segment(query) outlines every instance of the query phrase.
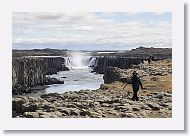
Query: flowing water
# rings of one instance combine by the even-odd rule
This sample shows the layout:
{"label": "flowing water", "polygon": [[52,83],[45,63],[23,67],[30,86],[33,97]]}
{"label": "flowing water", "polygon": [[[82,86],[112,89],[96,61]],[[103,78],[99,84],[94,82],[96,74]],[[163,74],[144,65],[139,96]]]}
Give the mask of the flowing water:
{"label": "flowing water", "polygon": [[80,52],[69,52],[68,55],[68,57],[64,57],[66,61],[66,66],[71,70],[67,71],[61,71],[56,74],[51,75],[47,75],[52,78],[56,78],[60,80],[64,80],[64,84],[58,84],[48,85],[47,88],[43,89],[42,89],[36,93],[28,94],[26,94],[34,97],[38,97],[42,94],[47,93],[63,93],[67,91],[76,91],[88,89],[93,90],[98,89],[103,82],[103,75],[94,73],[91,73],[92,69],[92,68],[88,66],[92,66],[96,65],[96,59],[90,56]]}

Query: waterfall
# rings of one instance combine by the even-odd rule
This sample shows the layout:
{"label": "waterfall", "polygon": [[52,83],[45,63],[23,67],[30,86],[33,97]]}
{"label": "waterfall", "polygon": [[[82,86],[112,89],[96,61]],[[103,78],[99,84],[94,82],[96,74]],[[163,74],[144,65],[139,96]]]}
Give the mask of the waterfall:
{"label": "waterfall", "polygon": [[65,57],[66,65],[67,67],[72,68],[80,69],[84,68],[88,68],[90,66],[95,66],[95,62],[96,58],[92,58],[92,57],[88,55],[88,56],[84,53],[83,52],[75,51],[70,51],[72,52],[68,52],[67,55],[69,57]]}
{"label": "waterfall", "polygon": [[89,66],[91,67],[95,67],[97,62],[97,60],[94,56],[94,58],[91,57],[89,61]]}

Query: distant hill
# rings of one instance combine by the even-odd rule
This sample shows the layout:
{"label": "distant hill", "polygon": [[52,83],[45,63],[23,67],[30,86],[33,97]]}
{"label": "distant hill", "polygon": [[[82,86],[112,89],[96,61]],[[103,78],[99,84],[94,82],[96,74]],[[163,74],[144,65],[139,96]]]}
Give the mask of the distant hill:
{"label": "distant hill", "polygon": [[[161,59],[164,58],[172,58],[172,48],[152,48],[154,47],[148,48],[144,47],[140,47],[135,49],[129,50],[122,50],[118,51],[114,50],[98,51],[81,51],[84,52],[90,52],[92,56],[113,56],[130,57],[136,57],[147,58],[151,56],[153,56]],[[31,56],[67,56],[67,52],[72,50],[62,49],[63,50],[58,49],[54,49],[46,48],[47,49],[42,49],[24,50],[12,50],[12,56],[14,57]]]}
{"label": "distant hill", "polygon": [[53,49],[47,48],[45,49],[41,49],[25,50],[12,50],[12,56],[15,57],[30,56],[65,56],[67,51],[68,50],[62,49],[64,50]]}

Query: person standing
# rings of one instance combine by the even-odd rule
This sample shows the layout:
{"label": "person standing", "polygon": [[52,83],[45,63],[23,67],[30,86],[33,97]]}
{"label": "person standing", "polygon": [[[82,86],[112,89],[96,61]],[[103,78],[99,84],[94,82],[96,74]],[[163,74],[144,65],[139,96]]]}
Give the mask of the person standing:
{"label": "person standing", "polygon": [[137,72],[135,71],[133,71],[133,75],[131,79],[132,86],[133,90],[133,95],[132,99],[134,102],[134,100],[138,101],[139,99],[137,95],[137,94],[139,90],[139,88],[140,86],[143,91],[143,87],[140,79],[137,75]]}

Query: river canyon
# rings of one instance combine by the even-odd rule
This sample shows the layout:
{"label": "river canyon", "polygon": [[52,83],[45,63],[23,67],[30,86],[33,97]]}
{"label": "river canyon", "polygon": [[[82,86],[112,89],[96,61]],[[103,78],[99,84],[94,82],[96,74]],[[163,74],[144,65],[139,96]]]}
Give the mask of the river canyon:
{"label": "river canyon", "polygon": [[[12,82],[13,104],[13,117],[47,117],[45,118],[54,117],[152,117],[152,113],[157,117],[171,117],[171,88],[167,89],[164,87],[159,90],[157,85],[148,85],[148,83],[156,81],[162,82],[163,76],[169,78],[170,83],[171,71],[171,65],[172,53],[170,48],[150,48],[140,47],[129,51],[75,51],[51,49],[35,50],[13,50],[12,69]],[[146,84],[145,83],[146,90],[140,98],[140,103],[134,107],[133,102],[129,100],[131,96],[130,88],[129,86],[125,89],[120,88],[122,81],[121,79],[129,79],[133,70],[137,70],[140,76]],[[66,105],[56,106],[54,101],[59,104],[62,103]],[[148,64],[148,60],[151,57],[152,64]],[[141,109],[143,110],[144,114],[140,116]],[[156,101],[154,104],[153,100],[154,96]],[[131,109],[135,114],[131,114]],[[162,111],[162,115],[158,114]],[[127,103],[131,105],[131,106],[125,104]]]}

